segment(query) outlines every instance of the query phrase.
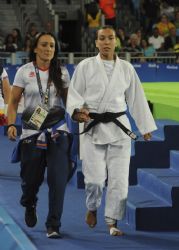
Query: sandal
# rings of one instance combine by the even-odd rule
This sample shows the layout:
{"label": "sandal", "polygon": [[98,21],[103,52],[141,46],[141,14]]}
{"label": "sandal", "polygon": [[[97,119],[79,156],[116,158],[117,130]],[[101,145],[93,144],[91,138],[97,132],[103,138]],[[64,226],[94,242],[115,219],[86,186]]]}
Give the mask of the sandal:
{"label": "sandal", "polygon": [[110,228],[110,235],[113,236],[121,236],[125,234],[120,230],[114,226],[113,226],[111,227]]}
{"label": "sandal", "polygon": [[88,224],[89,227],[94,228],[96,226],[97,222],[97,211],[87,211],[86,218],[87,219],[85,219],[87,224]]}

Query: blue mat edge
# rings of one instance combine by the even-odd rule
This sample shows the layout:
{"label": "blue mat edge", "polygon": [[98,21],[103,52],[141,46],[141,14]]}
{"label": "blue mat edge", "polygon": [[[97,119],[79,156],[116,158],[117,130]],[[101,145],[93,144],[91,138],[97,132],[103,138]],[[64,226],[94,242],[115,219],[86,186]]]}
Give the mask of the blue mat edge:
{"label": "blue mat edge", "polygon": [[[12,218],[2,206],[0,206],[0,224],[4,225],[3,226],[3,231],[5,228],[5,234],[10,234],[12,241],[12,242],[16,244],[16,250],[37,250],[37,248],[35,246],[21,229],[15,222]],[[6,241],[6,237],[3,237],[3,239],[0,235],[0,239],[1,245],[5,247],[7,243]]]}

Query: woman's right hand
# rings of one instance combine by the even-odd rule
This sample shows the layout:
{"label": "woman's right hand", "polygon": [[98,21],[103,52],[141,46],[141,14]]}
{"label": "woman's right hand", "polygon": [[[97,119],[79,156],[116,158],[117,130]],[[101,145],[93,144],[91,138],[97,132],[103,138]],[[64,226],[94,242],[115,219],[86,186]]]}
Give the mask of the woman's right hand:
{"label": "woman's right hand", "polygon": [[81,123],[86,122],[88,122],[90,119],[89,115],[89,111],[87,109],[83,108],[80,109],[73,114],[73,119]]}
{"label": "woman's right hand", "polygon": [[15,126],[10,126],[8,129],[7,134],[9,139],[14,141],[15,139],[16,141],[17,134],[17,130]]}

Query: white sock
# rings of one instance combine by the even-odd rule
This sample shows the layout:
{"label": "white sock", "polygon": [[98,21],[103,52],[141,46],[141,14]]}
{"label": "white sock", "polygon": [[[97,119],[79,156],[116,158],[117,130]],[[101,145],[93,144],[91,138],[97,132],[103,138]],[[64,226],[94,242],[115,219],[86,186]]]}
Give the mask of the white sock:
{"label": "white sock", "polygon": [[117,221],[116,220],[109,217],[105,217],[105,221],[107,225],[115,225]]}

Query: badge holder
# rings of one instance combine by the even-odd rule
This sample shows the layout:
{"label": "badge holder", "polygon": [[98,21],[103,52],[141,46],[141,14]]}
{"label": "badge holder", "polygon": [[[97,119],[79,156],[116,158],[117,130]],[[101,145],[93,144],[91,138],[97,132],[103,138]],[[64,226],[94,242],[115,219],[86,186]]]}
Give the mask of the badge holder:
{"label": "badge holder", "polygon": [[50,94],[50,82],[49,78],[48,78],[46,90],[44,93],[43,91],[41,82],[38,68],[37,67],[35,63],[34,65],[36,74],[37,82],[39,88],[39,92],[41,97],[42,104],[40,104],[36,107],[29,120],[27,124],[31,127],[32,127],[37,130],[40,130],[41,127],[48,114],[49,110],[48,106]]}
{"label": "badge holder", "polygon": [[38,105],[30,118],[28,122],[28,125],[32,127],[37,130],[40,130],[41,127],[48,114],[48,110],[40,105]]}

